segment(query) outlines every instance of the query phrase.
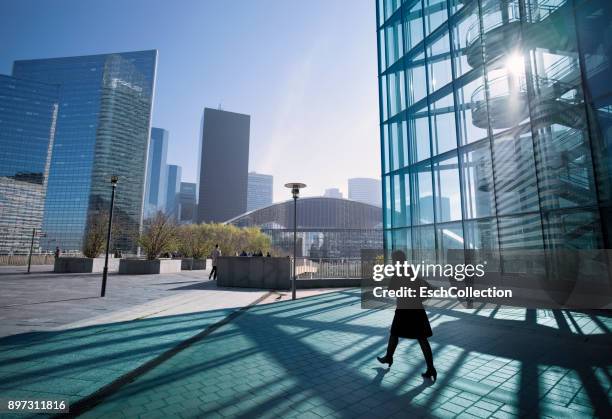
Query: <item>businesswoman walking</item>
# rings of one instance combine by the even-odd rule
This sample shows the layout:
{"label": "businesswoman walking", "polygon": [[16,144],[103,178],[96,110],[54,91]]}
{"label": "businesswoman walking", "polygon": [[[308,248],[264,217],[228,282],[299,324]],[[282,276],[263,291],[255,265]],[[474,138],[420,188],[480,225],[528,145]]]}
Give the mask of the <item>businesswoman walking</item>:
{"label": "businesswoman walking", "polygon": [[[421,374],[423,378],[430,379],[435,382],[437,378],[437,372],[434,366],[432,350],[428,340],[432,335],[431,327],[421,299],[417,297],[414,298],[404,297],[397,299],[395,312],[390,331],[390,335],[385,356],[377,358],[380,363],[387,364],[391,367],[395,350],[399,342],[399,337],[403,338],[416,339],[419,343],[427,365],[427,370]],[[395,276],[390,279],[389,289],[393,289],[397,290],[404,286],[418,289],[418,284],[422,281],[417,278],[414,282],[407,278],[399,278]],[[406,254],[402,251],[395,251],[392,255],[392,259],[394,264],[398,263],[403,264],[406,260]]]}

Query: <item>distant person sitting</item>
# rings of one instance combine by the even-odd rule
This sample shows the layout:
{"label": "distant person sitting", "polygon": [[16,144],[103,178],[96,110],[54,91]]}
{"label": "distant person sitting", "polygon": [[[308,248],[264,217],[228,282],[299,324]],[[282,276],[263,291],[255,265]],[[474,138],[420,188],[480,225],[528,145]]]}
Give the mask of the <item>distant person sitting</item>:
{"label": "distant person sitting", "polygon": [[258,257],[263,257],[263,253],[260,249],[259,251],[253,254],[253,256]]}
{"label": "distant person sitting", "polygon": [[271,253],[268,251],[266,255],[266,257],[271,257]]}
{"label": "distant person sitting", "polygon": [[59,258],[61,254],[61,251],[59,247],[57,246],[55,250],[54,255],[55,259]]}
{"label": "distant person sitting", "polygon": [[215,281],[217,278],[217,260],[222,254],[218,244],[216,244],[211,254],[212,264],[212,269],[209,276],[209,279],[213,278]]}
{"label": "distant person sitting", "polygon": [[244,250],[243,250],[240,255],[242,257],[247,257],[248,255],[246,251]]}

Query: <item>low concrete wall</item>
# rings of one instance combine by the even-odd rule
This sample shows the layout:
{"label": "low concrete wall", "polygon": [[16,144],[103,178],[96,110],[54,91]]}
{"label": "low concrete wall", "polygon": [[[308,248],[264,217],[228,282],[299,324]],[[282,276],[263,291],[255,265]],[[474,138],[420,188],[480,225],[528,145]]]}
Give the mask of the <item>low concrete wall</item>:
{"label": "low concrete wall", "polygon": [[[101,257],[97,258],[73,257],[60,257],[54,260],[54,272],[59,273],[100,273],[103,271],[104,263],[104,258]],[[118,272],[119,270],[120,259],[117,259],[109,257],[108,264],[108,272]]]}
{"label": "low concrete wall", "polygon": [[290,289],[290,258],[262,257],[219,257],[217,260],[217,267],[218,275],[217,282],[218,286],[268,289],[283,290]]}
{"label": "low concrete wall", "polygon": [[181,270],[205,270],[206,268],[206,259],[181,258]]}
{"label": "low concrete wall", "polygon": [[150,274],[173,273],[177,273],[181,271],[181,259],[158,259],[154,260],[132,259],[121,259],[119,266],[119,274]]}
{"label": "low concrete wall", "polygon": [[296,289],[323,288],[338,288],[361,287],[361,278],[321,278],[319,279],[298,279],[296,285]]}

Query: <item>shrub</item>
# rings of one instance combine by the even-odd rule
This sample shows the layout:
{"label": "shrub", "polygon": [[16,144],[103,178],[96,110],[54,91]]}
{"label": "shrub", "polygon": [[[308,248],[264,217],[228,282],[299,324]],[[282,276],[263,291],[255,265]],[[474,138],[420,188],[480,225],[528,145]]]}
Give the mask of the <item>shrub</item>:
{"label": "shrub", "polygon": [[157,212],[155,216],[145,221],[144,229],[138,241],[146,255],[148,260],[153,260],[158,258],[161,254],[176,251],[178,242],[178,227],[172,218],[161,212]]}

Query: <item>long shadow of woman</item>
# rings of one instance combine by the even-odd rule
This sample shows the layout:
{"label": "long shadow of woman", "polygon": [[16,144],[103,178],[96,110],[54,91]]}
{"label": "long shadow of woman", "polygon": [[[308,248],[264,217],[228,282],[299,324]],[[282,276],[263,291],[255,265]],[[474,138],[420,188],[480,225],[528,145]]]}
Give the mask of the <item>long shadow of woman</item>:
{"label": "long shadow of woman", "polygon": [[[417,292],[417,297],[398,297],[396,303],[396,308],[390,331],[390,335],[385,356],[381,357],[377,357],[378,361],[384,364],[388,364],[390,368],[393,363],[393,356],[399,342],[399,338],[417,339],[423,353],[427,366],[427,370],[421,374],[423,378],[430,379],[435,382],[437,378],[437,372],[434,366],[432,350],[427,338],[432,336],[432,330],[425,310]],[[405,287],[414,289],[418,291],[418,285],[420,281],[418,278],[402,277],[395,276],[390,279],[389,289],[397,291]],[[395,266],[398,262],[403,265],[406,260],[406,254],[402,251],[396,251],[392,253],[392,259]]]}

